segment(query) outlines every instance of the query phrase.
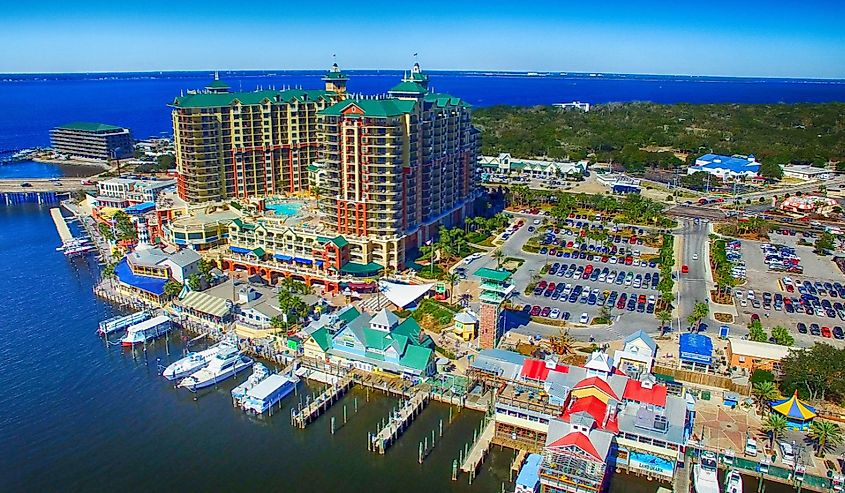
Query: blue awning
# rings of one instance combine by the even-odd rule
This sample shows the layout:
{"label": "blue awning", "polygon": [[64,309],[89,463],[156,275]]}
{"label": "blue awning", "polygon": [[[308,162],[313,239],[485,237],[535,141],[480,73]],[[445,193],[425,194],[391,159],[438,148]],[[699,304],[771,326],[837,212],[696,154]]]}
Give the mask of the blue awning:
{"label": "blue awning", "polygon": [[294,260],[296,262],[310,265],[314,262],[311,259],[307,259],[298,257],[295,257]]}
{"label": "blue awning", "polygon": [[680,360],[696,363],[702,363],[708,365],[712,363],[713,344],[711,339],[707,336],[699,334],[689,333],[683,333],[680,337]]}
{"label": "blue awning", "polygon": [[324,261],[322,260],[316,260],[315,262],[317,266],[323,267]]}
{"label": "blue awning", "polygon": [[249,253],[251,250],[244,248],[233,246],[229,247],[232,252],[243,254]]}
{"label": "blue awning", "polygon": [[275,258],[279,260],[288,262],[292,260],[294,258],[288,255],[279,254],[275,254],[274,257]]}
{"label": "blue awning", "polygon": [[134,288],[148,292],[156,296],[160,296],[164,294],[164,287],[168,280],[160,278],[144,276],[140,276],[133,273],[124,258],[115,267],[114,272],[119,281]]}

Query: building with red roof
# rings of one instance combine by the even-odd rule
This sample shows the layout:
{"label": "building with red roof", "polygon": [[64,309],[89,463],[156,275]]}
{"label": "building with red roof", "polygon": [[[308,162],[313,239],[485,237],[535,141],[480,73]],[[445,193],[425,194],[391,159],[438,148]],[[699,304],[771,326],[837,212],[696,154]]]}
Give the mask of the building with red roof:
{"label": "building with red roof", "polygon": [[623,394],[623,400],[646,404],[665,409],[667,400],[667,387],[664,385],[656,385],[652,380],[648,379],[641,381],[629,379],[626,384]]}
{"label": "building with red roof", "polygon": [[554,359],[543,360],[527,358],[524,362],[521,372],[521,376],[523,379],[541,382],[545,382],[550,372],[553,371],[564,373],[568,373],[569,367],[566,365],[561,365]]}
{"label": "building with red roof", "polygon": [[606,467],[614,450],[614,435],[597,429],[589,419],[576,423],[569,423],[554,419],[550,424],[548,435],[540,468],[541,491],[570,492],[596,492],[603,491],[608,482],[610,470]]}

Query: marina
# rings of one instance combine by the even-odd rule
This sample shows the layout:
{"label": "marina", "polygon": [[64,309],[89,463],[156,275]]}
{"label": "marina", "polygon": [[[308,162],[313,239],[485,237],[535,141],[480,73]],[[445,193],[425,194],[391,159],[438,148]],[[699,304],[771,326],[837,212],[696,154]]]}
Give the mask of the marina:
{"label": "marina", "polygon": [[381,454],[385,454],[388,448],[392,446],[422,411],[430,399],[428,393],[422,392],[418,392],[409,399],[401,401],[399,408],[391,412],[381,428],[375,433],[371,434],[369,442],[368,449]]}
{"label": "marina", "polygon": [[272,408],[284,398],[293,392],[299,380],[296,376],[288,375],[272,374],[263,380],[254,387],[246,391],[245,395],[241,402],[241,408],[246,412],[250,412],[256,414],[262,414],[269,411],[272,415]]}
{"label": "marina", "polygon": [[113,333],[122,331],[131,326],[149,319],[151,316],[151,311],[140,311],[126,315],[112,317],[106,320],[99,322],[98,327],[98,334],[106,336]]}
{"label": "marina", "polygon": [[146,345],[147,342],[157,338],[169,332],[171,328],[171,322],[168,316],[160,315],[127,327],[125,336],[120,339],[120,344],[125,347],[129,347],[142,344]]}

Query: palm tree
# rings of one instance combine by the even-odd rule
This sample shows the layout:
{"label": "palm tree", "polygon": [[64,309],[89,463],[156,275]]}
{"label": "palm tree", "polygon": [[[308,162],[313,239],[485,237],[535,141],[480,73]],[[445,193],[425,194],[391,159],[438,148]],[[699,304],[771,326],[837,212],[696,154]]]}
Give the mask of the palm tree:
{"label": "palm tree", "polygon": [[552,347],[552,351],[556,354],[569,354],[573,352],[574,340],[567,329],[560,328],[558,336],[551,337],[550,342]]}
{"label": "palm tree", "polygon": [[758,411],[762,413],[766,408],[770,402],[778,398],[780,395],[777,388],[773,382],[767,381],[760,382],[756,382],[752,388],[752,394],[757,402]]}
{"label": "palm tree", "polygon": [[843,437],[842,430],[838,424],[828,421],[815,420],[810,424],[809,437],[815,444],[817,450],[816,457],[823,457],[826,452],[840,445],[843,441]]}
{"label": "palm tree", "polygon": [[454,289],[455,285],[459,282],[460,278],[457,273],[453,272],[448,272],[445,276],[444,280],[450,285],[450,292],[449,290],[450,298],[450,304],[454,303],[453,302]]}
{"label": "palm tree", "polygon": [[671,321],[672,316],[669,310],[661,310],[656,313],[656,316],[661,323],[661,329],[667,326],[667,323]]}
{"label": "palm tree", "polygon": [[784,416],[774,413],[769,413],[766,418],[766,419],[762,424],[763,430],[769,435],[770,443],[771,448],[776,440],[782,437],[787,428],[788,424],[786,419]]}
{"label": "palm tree", "polygon": [[492,253],[492,258],[497,261],[497,268],[501,268],[503,261],[506,257],[506,256],[499,248]]}

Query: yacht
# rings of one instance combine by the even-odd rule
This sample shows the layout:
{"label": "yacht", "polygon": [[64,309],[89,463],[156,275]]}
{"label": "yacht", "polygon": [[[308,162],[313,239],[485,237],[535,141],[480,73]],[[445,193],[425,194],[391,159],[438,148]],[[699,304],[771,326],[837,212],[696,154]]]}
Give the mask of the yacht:
{"label": "yacht", "polygon": [[700,462],[694,465],[693,472],[694,489],[695,493],[720,493],[718,478],[718,466],[716,454],[710,451],[705,451],[701,453]]}
{"label": "yacht", "polygon": [[205,350],[197,352],[189,352],[182,358],[176,361],[165,368],[162,374],[167,380],[174,380],[186,377],[207,366],[209,362],[218,352],[222,350],[225,343],[221,343],[212,346]]}
{"label": "yacht", "polygon": [[242,354],[236,346],[227,346],[218,352],[209,362],[206,366],[181,381],[178,386],[193,391],[214,385],[227,379],[233,376],[239,372],[251,366],[254,363],[252,359]]}
{"label": "yacht", "polygon": [[132,346],[136,344],[141,344],[165,334],[170,330],[171,326],[170,320],[167,316],[162,315],[146,320],[128,327],[127,332],[120,340],[122,346]]}
{"label": "yacht", "polygon": [[235,405],[239,405],[249,390],[253,388],[270,375],[270,373],[266,366],[260,363],[255,363],[250,377],[231,391],[232,397]]}
{"label": "yacht", "polygon": [[743,481],[740,473],[736,470],[732,468],[727,474],[725,478],[725,493],[743,493]]}

